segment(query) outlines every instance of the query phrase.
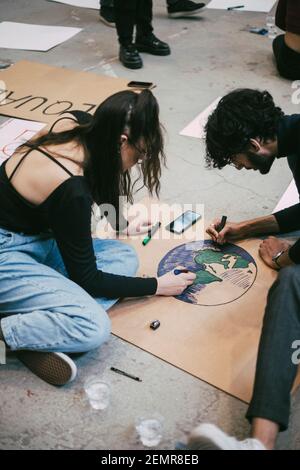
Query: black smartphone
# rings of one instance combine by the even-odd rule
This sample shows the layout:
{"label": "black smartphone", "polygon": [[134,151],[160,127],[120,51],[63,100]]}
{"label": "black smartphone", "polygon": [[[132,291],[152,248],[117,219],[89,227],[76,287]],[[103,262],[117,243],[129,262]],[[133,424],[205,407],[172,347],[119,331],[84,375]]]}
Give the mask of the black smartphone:
{"label": "black smartphone", "polygon": [[127,85],[128,87],[139,88],[149,88],[153,87],[153,83],[151,82],[134,81],[130,81]]}
{"label": "black smartphone", "polygon": [[188,211],[187,211],[182,214],[168,225],[167,224],[166,229],[174,233],[179,234],[183,233],[183,232],[198,221],[201,217],[201,215],[196,213],[196,212],[190,210]]}

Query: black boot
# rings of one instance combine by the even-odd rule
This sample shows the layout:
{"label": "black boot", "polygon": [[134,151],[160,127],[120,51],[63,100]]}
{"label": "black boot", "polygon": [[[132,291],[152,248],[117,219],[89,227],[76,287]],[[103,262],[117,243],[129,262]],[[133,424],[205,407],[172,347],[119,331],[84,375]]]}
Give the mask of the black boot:
{"label": "black boot", "polygon": [[135,45],[131,44],[127,45],[120,45],[119,58],[123,65],[128,68],[133,69],[137,69],[142,68],[143,64],[142,60]]}
{"label": "black boot", "polygon": [[172,18],[179,18],[181,17],[195,15],[199,13],[203,10],[205,9],[206,5],[205,3],[196,3],[190,0],[178,0],[177,2],[169,6],[168,7],[168,16]]}
{"label": "black boot", "polygon": [[152,33],[146,36],[137,36],[135,45],[138,51],[160,56],[165,56],[170,54],[171,52],[170,48],[168,44],[160,40]]}

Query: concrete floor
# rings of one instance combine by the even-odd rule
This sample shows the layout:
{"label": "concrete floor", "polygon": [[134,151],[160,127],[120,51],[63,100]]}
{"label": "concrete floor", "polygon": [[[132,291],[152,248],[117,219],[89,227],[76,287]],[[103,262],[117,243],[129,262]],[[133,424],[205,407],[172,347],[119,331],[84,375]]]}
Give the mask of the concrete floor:
{"label": "concrete floor", "polygon": [[[158,85],[155,91],[161,106],[161,115],[168,134],[167,145],[168,169],[163,172],[161,198],[169,202],[205,204],[206,214],[226,214],[236,220],[270,213],[292,178],[284,159],[278,161],[267,178],[253,172],[237,172],[230,167],[222,171],[204,169],[204,145],[199,140],[180,136],[179,131],[218,96],[234,88],[249,86],[269,90],[287,113],[297,113],[300,109],[291,103],[291,83],[279,77],[273,64],[270,39],[243,31],[246,25],[264,26],[265,14],[259,13],[207,10],[198,18],[174,20],[168,19],[164,0],[154,1],[154,24],[157,35],[170,43],[173,55],[164,58],[144,55],[144,69],[131,71],[122,67],[117,58],[118,48],[114,30],[99,22],[97,11],[72,7],[42,0],[1,0],[1,20],[52,25],[77,26],[85,29],[74,38],[46,53],[1,49],[0,60],[15,62],[23,58],[48,64],[139,80],[153,81]],[[189,430],[199,422],[212,422],[240,438],[248,437],[249,427],[244,417],[247,408],[244,403],[135,347],[115,337],[100,349],[80,357],[77,361],[79,373],[75,383],[61,389],[48,386],[33,375],[11,355],[8,359],[7,365],[0,367],[1,379],[0,408],[0,449],[142,449],[134,430],[135,419],[149,412],[157,412],[165,418],[164,437],[158,449],[173,449],[176,441],[184,440]],[[104,412],[94,411],[88,405],[83,389],[84,380],[96,372],[111,384],[113,402]],[[300,449],[300,392],[293,398],[293,411],[290,429],[279,437],[277,449]],[[109,372],[110,365],[132,371],[144,378],[141,384]]]}

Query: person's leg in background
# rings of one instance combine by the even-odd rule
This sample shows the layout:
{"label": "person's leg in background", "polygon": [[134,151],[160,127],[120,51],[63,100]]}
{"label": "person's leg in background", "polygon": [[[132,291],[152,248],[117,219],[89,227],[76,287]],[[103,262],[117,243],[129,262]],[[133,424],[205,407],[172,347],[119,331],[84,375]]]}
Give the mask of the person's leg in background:
{"label": "person's leg in background", "polygon": [[195,15],[199,13],[205,9],[206,5],[205,3],[197,3],[190,0],[167,0],[167,6],[168,16],[171,18],[178,18],[182,17]]}
{"label": "person's leg in background", "polygon": [[99,12],[100,20],[106,25],[111,27],[115,27],[115,23],[114,4],[114,0],[100,0],[100,8]]}
{"label": "person's leg in background", "polygon": [[[197,3],[190,0],[167,0],[166,3],[169,18],[177,18],[190,16],[195,15],[201,12],[206,7],[206,3]],[[103,23],[111,27],[115,27],[115,19],[114,4],[114,0],[100,0],[100,18]]]}
{"label": "person's leg in background", "polygon": [[136,47],[139,52],[146,52],[155,55],[163,56],[171,54],[170,48],[168,44],[158,39],[153,33],[152,19],[153,17],[152,12],[153,8],[153,4],[152,0],[138,0],[137,4],[136,43]]}
{"label": "person's leg in background", "polygon": [[279,0],[276,12],[276,24],[278,27],[287,32],[276,37],[273,42],[273,51],[279,73],[285,78],[292,80],[300,79],[300,3],[293,0]]}
{"label": "person's leg in background", "polygon": [[142,60],[133,42],[134,36],[134,27],[136,23],[137,7],[138,0],[115,0],[115,18],[118,37],[120,45],[119,58],[121,62],[125,67],[133,69],[140,69],[143,65]]}
{"label": "person's leg in background", "polygon": [[238,441],[211,424],[202,424],[192,432],[188,445],[189,449],[224,449],[228,450],[273,449],[275,445],[278,432],[286,430],[288,426],[290,410],[290,395],[298,368],[297,361],[293,361],[293,356],[295,345],[300,339],[300,266],[296,265],[282,269],[277,279],[269,291],[259,348],[253,396],[246,416],[252,425],[252,438],[244,441]]}

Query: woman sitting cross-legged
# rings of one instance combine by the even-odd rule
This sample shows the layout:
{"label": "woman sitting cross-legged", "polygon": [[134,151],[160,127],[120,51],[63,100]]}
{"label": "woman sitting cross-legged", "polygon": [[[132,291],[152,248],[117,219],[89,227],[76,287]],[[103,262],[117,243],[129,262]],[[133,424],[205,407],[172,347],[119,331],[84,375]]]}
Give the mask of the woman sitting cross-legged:
{"label": "woman sitting cross-legged", "polygon": [[[94,116],[81,111],[74,111],[60,118],[51,128],[41,132],[29,142],[19,147],[11,157],[2,164],[0,172],[0,338],[36,374],[49,383],[62,385],[74,379],[77,367],[65,353],[85,352],[98,347],[109,337],[110,321],[106,312],[119,298],[153,295],[179,295],[194,279],[195,275],[183,273],[177,276],[170,272],[159,278],[134,278],[138,265],[136,254],[131,247],[117,240],[93,239],[91,235],[91,216],[92,204],[109,204],[119,211],[119,195],[132,199],[132,185],[130,179],[130,169],[140,162],[143,181],[149,191],[158,193],[161,164],[165,161],[157,100],[147,89],[139,94],[132,91],[122,91],[106,99],[97,109]],[[133,220],[126,228],[129,235],[134,233],[136,225]]]}

